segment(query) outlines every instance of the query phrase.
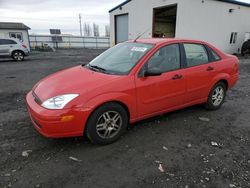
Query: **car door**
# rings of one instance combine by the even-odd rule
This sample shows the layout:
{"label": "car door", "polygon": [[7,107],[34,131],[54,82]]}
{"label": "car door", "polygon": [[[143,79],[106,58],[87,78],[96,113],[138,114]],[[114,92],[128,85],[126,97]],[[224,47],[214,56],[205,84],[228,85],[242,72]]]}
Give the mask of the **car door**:
{"label": "car door", "polygon": [[[181,68],[181,57],[180,48],[179,44],[170,44],[159,49],[144,65],[141,70],[139,75],[136,79],[137,97],[137,106],[139,118],[145,116],[159,112],[162,112],[175,107],[183,104],[186,90],[186,87],[184,71]],[[156,70],[160,71],[161,75],[148,76],[141,74],[151,70],[152,71]]]}
{"label": "car door", "polygon": [[217,74],[216,66],[216,62],[211,62],[210,59],[208,52],[206,48],[203,44],[193,43],[184,43],[183,45],[185,53],[186,59],[186,76],[187,88],[186,103],[191,103],[197,101],[206,99],[208,95],[210,88],[210,82],[213,77]]}
{"label": "car door", "polygon": [[5,39],[0,39],[0,55],[3,56],[8,55],[8,51],[6,47],[6,46],[5,42],[6,44]]}
{"label": "car door", "polygon": [[0,39],[0,55],[5,56],[10,55],[10,52],[12,48],[14,48],[17,43],[14,41],[10,39]]}

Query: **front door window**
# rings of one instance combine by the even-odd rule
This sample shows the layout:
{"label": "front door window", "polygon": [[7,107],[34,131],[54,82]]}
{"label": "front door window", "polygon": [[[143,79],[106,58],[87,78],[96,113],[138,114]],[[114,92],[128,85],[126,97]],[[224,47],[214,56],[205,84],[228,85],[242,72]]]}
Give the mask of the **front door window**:
{"label": "front door window", "polygon": [[148,63],[148,69],[158,69],[163,73],[180,69],[181,65],[180,60],[180,54],[179,45],[177,44],[173,44],[163,47],[156,52],[149,60]]}

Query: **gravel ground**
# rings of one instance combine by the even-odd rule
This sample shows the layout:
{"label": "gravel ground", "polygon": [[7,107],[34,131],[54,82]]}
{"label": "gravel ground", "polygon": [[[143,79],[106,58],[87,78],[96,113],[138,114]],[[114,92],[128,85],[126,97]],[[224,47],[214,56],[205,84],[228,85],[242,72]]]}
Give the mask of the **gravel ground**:
{"label": "gravel ground", "polygon": [[240,68],[240,79],[236,87],[229,91],[226,101],[221,109],[217,111],[207,111],[201,106],[195,106],[139,122],[132,126],[118,142],[105,146],[97,146],[90,143],[86,138],[48,139],[42,137],[35,131],[29,119],[24,100],[25,95],[37,81],[45,76],[62,69],[87,62],[103,51],[101,50],[88,50],[61,50],[54,52],[33,53],[26,61],[19,63],[6,59],[0,61],[0,187],[100,187],[104,188],[117,187],[183,187],[187,188],[196,187],[250,187],[250,97],[250,58],[241,59]]}

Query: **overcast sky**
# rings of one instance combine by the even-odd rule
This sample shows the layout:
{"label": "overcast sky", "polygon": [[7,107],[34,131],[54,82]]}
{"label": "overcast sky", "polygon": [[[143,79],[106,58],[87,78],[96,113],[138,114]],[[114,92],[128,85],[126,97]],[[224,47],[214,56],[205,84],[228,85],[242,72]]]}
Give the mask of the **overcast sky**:
{"label": "overcast sky", "polygon": [[[109,16],[108,11],[125,0],[0,0],[0,21],[18,22],[22,22],[31,28],[30,33],[44,34],[48,34],[50,28],[56,28],[61,29],[63,33],[68,34],[72,34],[79,35],[79,20],[78,16],[80,12],[82,16],[82,22],[86,22],[92,24],[94,22],[100,26],[100,31],[103,35],[105,25],[109,25]],[[249,2],[250,4],[250,0],[240,0],[242,1]]]}
{"label": "overcast sky", "polygon": [[104,27],[109,24],[109,16],[108,11],[125,0],[0,0],[0,21],[15,22],[22,22],[31,28],[30,33],[34,33],[45,34],[49,33],[49,28],[56,28],[61,29],[63,33],[70,34],[75,34],[79,35],[79,20],[78,16],[80,12],[82,16],[82,23],[86,22],[92,24],[94,22],[100,25],[100,32],[104,34]]}

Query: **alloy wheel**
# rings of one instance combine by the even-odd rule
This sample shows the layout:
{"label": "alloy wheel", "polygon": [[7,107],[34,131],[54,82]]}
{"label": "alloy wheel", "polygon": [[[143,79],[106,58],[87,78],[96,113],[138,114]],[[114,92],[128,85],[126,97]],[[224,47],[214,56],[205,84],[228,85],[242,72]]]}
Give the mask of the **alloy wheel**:
{"label": "alloy wheel", "polygon": [[22,52],[15,52],[13,56],[15,60],[19,61],[23,60],[24,56],[23,56]]}
{"label": "alloy wheel", "polygon": [[97,122],[96,129],[97,133],[101,138],[106,139],[112,138],[118,134],[122,126],[122,118],[120,114],[118,112],[114,111],[108,111],[104,113],[99,117],[99,118]]}
{"label": "alloy wheel", "polygon": [[224,90],[222,86],[219,86],[215,88],[212,95],[212,102],[214,106],[219,106],[223,100],[224,98]]}

